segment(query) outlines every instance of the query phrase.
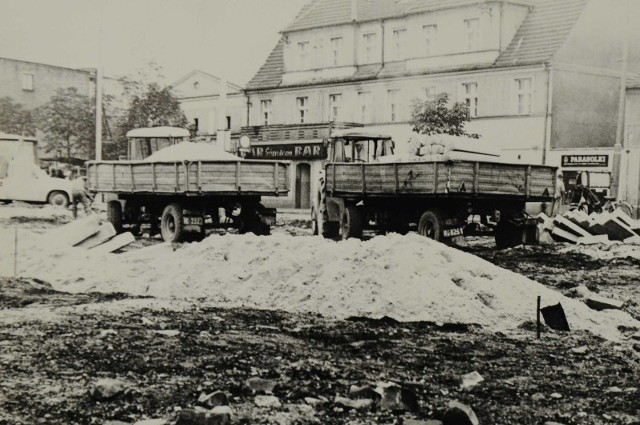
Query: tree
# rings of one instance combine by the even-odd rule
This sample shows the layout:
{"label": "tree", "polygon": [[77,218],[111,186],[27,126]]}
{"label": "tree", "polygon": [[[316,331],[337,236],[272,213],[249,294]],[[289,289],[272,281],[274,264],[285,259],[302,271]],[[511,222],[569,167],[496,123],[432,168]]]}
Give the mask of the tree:
{"label": "tree", "polygon": [[49,102],[36,110],[38,128],[45,133],[46,144],[44,149],[48,152],[55,151],[63,151],[67,161],[74,157],[94,158],[95,149],[95,102],[88,96],[79,93],[75,86],[64,89],[59,89]]}
{"label": "tree", "polygon": [[114,137],[114,143],[107,147],[105,151],[105,158],[114,159],[126,155],[126,133],[131,129],[144,127],[169,126],[189,128],[187,119],[182,110],[179,101],[174,95],[170,86],[161,87],[157,82],[153,82],[146,85],[146,90],[141,93],[135,94],[136,90],[132,91],[133,95],[127,112],[119,124]]}
{"label": "tree", "polygon": [[467,133],[464,129],[465,123],[469,121],[468,109],[465,104],[458,102],[449,107],[449,97],[447,93],[441,93],[430,99],[424,100],[414,99],[412,106],[412,111],[410,123],[413,127],[413,131],[418,133],[430,135],[439,134],[446,134],[458,136],[465,136],[475,138],[479,138],[479,134]]}
{"label": "tree", "polygon": [[31,111],[25,109],[22,104],[16,102],[10,97],[0,97],[0,132],[15,134],[26,136],[34,136],[36,129],[35,123]]}

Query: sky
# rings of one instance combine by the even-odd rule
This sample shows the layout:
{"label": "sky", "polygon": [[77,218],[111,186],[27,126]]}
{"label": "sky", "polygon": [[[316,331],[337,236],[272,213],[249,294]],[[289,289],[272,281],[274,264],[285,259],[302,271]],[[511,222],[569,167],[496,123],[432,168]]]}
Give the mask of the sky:
{"label": "sky", "polygon": [[105,76],[115,77],[132,73],[152,62],[159,64],[165,77],[164,83],[168,85],[196,68],[244,86],[258,70],[279,39],[279,32],[292,21],[301,8],[308,0],[56,0],[0,0],[0,57],[36,62],[72,68],[96,68],[101,60]]}

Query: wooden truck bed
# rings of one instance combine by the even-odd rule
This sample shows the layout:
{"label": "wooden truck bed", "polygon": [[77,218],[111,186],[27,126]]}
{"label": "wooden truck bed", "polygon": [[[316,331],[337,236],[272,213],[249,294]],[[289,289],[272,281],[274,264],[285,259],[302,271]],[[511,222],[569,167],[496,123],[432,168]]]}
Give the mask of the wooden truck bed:
{"label": "wooden truck bed", "polygon": [[556,168],[548,166],[524,165],[487,162],[461,161],[437,162],[367,163],[327,163],[326,168],[326,191],[331,195],[380,197],[391,196],[440,196],[456,194],[462,196],[523,198],[530,201],[545,201],[554,198],[556,179]]}
{"label": "wooden truck bed", "polygon": [[285,161],[265,161],[253,160],[231,161],[215,161],[208,160],[191,162],[173,161],[146,162],[142,161],[91,161],[87,163],[87,186],[89,190],[99,192],[124,193],[187,194],[191,195],[236,194],[274,196],[286,194],[289,189],[289,163]]}

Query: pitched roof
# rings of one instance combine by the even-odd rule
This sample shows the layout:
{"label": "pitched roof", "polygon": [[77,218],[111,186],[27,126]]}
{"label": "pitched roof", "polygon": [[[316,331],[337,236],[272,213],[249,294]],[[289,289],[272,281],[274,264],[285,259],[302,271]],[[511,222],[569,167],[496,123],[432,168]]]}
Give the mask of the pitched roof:
{"label": "pitched roof", "polygon": [[[491,66],[500,67],[544,63],[549,61],[566,39],[589,0],[496,0],[530,6],[531,9],[508,46]],[[292,31],[329,25],[346,24],[355,20],[359,22],[386,17],[393,17],[473,4],[477,5],[479,0],[315,0],[303,8],[294,21],[283,32]],[[258,90],[274,88],[281,86],[284,71],[283,54],[284,42],[281,40],[271,53],[264,64],[247,85],[246,90]],[[407,71],[398,63],[387,63],[376,70],[374,66],[366,65],[359,66],[354,75],[340,80],[343,81],[373,79],[405,75]],[[439,71],[486,68],[486,65],[470,65],[462,67],[459,66]],[[421,73],[415,70],[412,74]]]}
{"label": "pitched roof", "polygon": [[285,42],[282,38],[278,42],[263,65],[249,82],[246,87],[247,90],[255,89],[270,88],[276,87],[280,85],[282,81],[282,77],[284,70],[284,62],[283,51]]}
{"label": "pitched roof", "polygon": [[512,66],[548,62],[566,39],[583,10],[588,0],[536,0],[535,5],[524,20],[507,48],[495,62],[495,66]]}
{"label": "pitched roof", "polygon": [[[220,78],[209,73],[199,70],[193,70],[187,74],[172,83],[171,86],[174,87],[180,84],[185,81],[189,78],[194,75],[199,75],[211,80],[216,81],[214,82],[220,83]],[[229,81],[226,81],[228,88],[232,89],[239,92],[242,90],[242,87],[239,85]]]}

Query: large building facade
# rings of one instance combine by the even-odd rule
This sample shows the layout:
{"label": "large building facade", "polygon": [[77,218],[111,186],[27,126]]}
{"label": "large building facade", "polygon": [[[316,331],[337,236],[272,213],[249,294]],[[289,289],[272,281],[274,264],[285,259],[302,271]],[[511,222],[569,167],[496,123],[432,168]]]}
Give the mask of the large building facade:
{"label": "large building facade", "polygon": [[[478,143],[501,148],[505,158],[514,162],[543,163],[562,166],[562,159],[572,155],[605,155],[608,163],[596,165],[611,169],[616,134],[621,76],[620,67],[623,10],[609,2],[594,0],[407,0],[396,1],[373,0],[316,0],[306,5],[291,25],[282,31],[282,38],[246,88],[251,126],[342,121],[359,123],[392,135],[399,150],[404,147],[412,130],[409,121],[413,99],[423,99],[445,91],[451,100],[466,103],[471,120],[466,130],[482,135]],[[294,159],[294,167],[306,166],[304,158]]]}
{"label": "large building facade", "polygon": [[[226,150],[236,153],[241,127],[247,124],[247,102],[241,87],[231,82],[224,82],[220,78],[199,70],[194,70],[176,81],[171,85],[190,124],[194,126],[200,139],[209,142],[218,141]],[[223,140],[218,140],[219,135]]]}

